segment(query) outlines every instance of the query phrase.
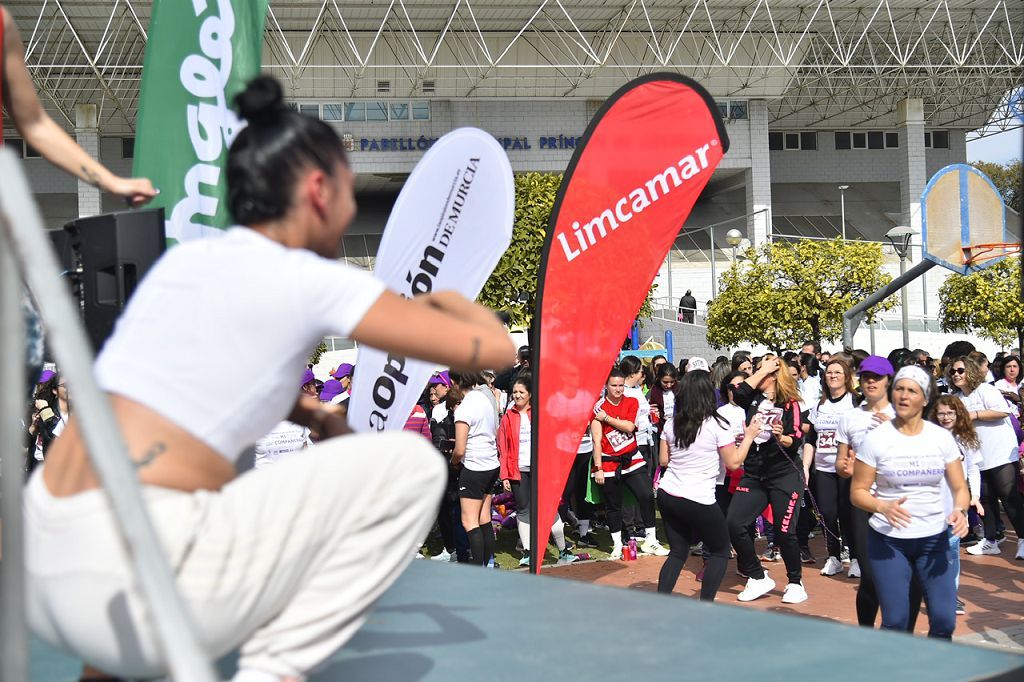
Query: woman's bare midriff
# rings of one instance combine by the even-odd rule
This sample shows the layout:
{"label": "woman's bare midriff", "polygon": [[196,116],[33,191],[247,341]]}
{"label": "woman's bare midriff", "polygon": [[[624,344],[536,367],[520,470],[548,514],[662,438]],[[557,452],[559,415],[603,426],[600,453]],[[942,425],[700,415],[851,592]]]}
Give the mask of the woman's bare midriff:
{"label": "woman's bare midriff", "polygon": [[[134,462],[140,483],[190,492],[197,490],[218,490],[236,476],[234,465],[203,442],[149,408],[122,396],[110,395],[111,404],[130,456]],[[47,451],[42,478],[52,495],[59,497],[70,496],[100,487],[99,479],[90,462],[78,421],[73,417],[63,433]]]}

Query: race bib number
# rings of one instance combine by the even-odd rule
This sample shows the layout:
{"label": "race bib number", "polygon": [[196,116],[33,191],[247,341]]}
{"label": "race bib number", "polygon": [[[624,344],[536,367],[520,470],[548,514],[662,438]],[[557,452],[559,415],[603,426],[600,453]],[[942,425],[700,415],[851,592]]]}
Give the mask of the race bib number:
{"label": "race bib number", "polygon": [[614,452],[619,452],[632,445],[635,445],[635,439],[632,434],[628,434],[618,430],[613,429],[607,432],[605,436],[611,447]]}
{"label": "race bib number", "polygon": [[838,449],[837,431],[833,430],[828,430],[824,431],[819,431],[818,434],[817,449],[819,453],[824,454],[836,453]]}

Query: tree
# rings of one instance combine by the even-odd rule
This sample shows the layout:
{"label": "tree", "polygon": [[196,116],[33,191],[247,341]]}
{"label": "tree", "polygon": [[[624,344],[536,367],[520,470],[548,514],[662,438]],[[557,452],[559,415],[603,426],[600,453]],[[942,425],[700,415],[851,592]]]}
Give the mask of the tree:
{"label": "tree", "polygon": [[990,178],[1002,197],[1005,204],[1019,214],[1022,212],[1022,161],[1018,159],[1009,163],[1003,164],[981,161],[975,162],[971,164]]}
{"label": "tree", "polygon": [[324,353],[326,353],[328,349],[326,343],[323,341],[321,341],[311,354],[308,361],[310,365],[314,365],[318,364],[320,359]]}
{"label": "tree", "polygon": [[[480,293],[478,301],[491,309],[509,312],[511,325],[530,326],[535,308],[539,267],[547,229],[557,192],[563,175],[532,172],[515,175],[515,207],[513,232],[510,244]],[[657,285],[652,285],[637,316],[648,318],[653,314],[653,296]]]}
{"label": "tree", "polygon": [[1020,282],[1020,256],[1004,259],[985,269],[966,275],[955,274],[947,278],[939,289],[940,307],[940,324],[944,332],[959,331],[976,334],[1004,346],[1012,344],[1015,339],[1019,347],[1024,347],[1024,306],[1021,301]]}
{"label": "tree", "polygon": [[[828,241],[777,241],[750,248],[745,254],[746,261],[737,261],[721,278],[718,295],[709,305],[707,320],[709,343],[718,348],[748,343],[767,346],[778,352],[788,348],[795,348],[807,341],[835,340],[841,336],[843,312],[892,280],[881,268],[883,260],[881,244],[836,239]],[[897,303],[891,298],[870,310],[871,315],[893,307]]]}
{"label": "tree", "polygon": [[511,243],[485,284],[478,299],[480,303],[490,308],[509,312],[512,325],[529,325],[535,306],[539,265],[549,219],[552,212],[557,191],[562,179],[560,174],[532,173],[515,175],[515,204],[514,225]]}

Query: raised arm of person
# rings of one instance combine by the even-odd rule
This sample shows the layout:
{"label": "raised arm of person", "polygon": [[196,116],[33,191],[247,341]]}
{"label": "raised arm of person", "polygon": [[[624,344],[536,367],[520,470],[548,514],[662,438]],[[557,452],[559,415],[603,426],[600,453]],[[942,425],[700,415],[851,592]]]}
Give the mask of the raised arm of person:
{"label": "raised arm of person", "polygon": [[761,432],[762,425],[759,417],[755,416],[748,425],[744,426],[744,436],[743,440],[739,445],[725,446],[719,447],[719,453],[726,467],[730,471],[734,471],[738,469],[743,465],[756,436]]}
{"label": "raised arm of person", "polygon": [[[498,318],[492,311],[469,300],[455,292],[443,291],[405,299],[390,291],[384,291],[352,331],[352,338],[359,342],[399,355],[414,357],[459,369],[477,371],[484,369],[504,368],[515,353],[515,347],[509,334]],[[444,343],[439,343],[436,334],[437,329],[445,329]]]}
{"label": "raised arm of person", "polygon": [[0,7],[0,19],[4,23],[3,57],[0,61],[4,71],[0,75],[3,85],[3,103],[20,135],[48,161],[78,178],[104,191],[121,196],[133,206],[140,206],[150,200],[158,193],[147,178],[125,178],[115,175],[81,148],[65,131],[52,120],[42,107],[24,61],[24,45],[13,19],[5,8]]}

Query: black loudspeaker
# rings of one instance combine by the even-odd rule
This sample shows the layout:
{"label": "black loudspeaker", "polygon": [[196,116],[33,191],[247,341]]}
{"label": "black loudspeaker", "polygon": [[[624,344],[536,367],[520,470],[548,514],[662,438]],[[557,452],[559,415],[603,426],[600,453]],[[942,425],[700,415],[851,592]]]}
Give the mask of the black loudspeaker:
{"label": "black loudspeaker", "polygon": [[113,330],[116,320],[148,270],[159,258],[166,249],[163,208],[98,215],[69,222],[64,228],[72,255],[71,263],[64,263],[67,270],[75,272],[74,264],[77,259],[82,309],[87,333],[93,344],[93,348],[97,353]]}

